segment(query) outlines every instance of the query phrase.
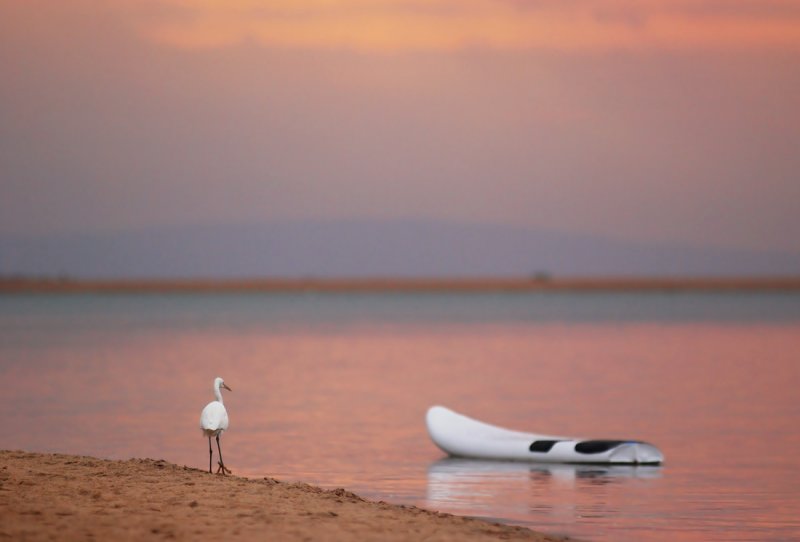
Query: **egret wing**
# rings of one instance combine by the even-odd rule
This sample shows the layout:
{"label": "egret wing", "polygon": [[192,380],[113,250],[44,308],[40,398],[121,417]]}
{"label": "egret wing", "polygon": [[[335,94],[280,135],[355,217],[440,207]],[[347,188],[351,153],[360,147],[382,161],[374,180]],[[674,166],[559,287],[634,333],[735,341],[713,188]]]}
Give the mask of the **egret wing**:
{"label": "egret wing", "polygon": [[229,424],[227,412],[223,404],[217,401],[213,401],[206,406],[201,413],[200,422],[200,426],[203,431],[211,433],[220,432],[226,430]]}

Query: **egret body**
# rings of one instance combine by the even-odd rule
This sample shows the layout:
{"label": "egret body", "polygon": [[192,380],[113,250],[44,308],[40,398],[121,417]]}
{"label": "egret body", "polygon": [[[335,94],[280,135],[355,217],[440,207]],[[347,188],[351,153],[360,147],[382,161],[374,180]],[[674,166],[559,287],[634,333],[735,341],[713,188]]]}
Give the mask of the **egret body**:
{"label": "egret body", "polygon": [[204,435],[208,437],[209,447],[209,472],[212,473],[212,465],[213,451],[211,441],[212,436],[216,438],[219,455],[219,466],[217,473],[222,472],[223,475],[231,471],[225,467],[222,457],[220,443],[220,434],[228,428],[229,422],[227,411],[223,403],[221,388],[232,391],[225,383],[222,378],[218,377],[214,381],[214,390],[215,400],[207,404],[202,411],[200,419],[200,426]]}

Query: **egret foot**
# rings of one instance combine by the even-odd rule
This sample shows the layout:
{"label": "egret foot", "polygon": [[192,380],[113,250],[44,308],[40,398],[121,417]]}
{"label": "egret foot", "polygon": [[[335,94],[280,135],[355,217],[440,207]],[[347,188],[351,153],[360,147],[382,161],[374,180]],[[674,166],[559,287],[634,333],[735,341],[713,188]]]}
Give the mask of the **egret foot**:
{"label": "egret foot", "polygon": [[218,463],[217,475],[221,472],[224,475],[228,474],[232,474],[232,471],[226,467],[225,466],[220,460]]}

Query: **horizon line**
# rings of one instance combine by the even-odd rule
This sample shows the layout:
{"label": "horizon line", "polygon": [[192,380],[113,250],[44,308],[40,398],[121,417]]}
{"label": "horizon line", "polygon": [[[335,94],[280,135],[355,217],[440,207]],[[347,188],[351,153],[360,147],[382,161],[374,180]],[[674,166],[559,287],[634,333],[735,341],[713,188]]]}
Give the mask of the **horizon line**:
{"label": "horizon line", "polygon": [[27,293],[157,293],[272,292],[472,292],[579,291],[800,291],[800,275],[774,276],[733,276],[729,277],[707,276],[610,276],[556,277],[546,274],[524,277],[395,277],[387,276],[365,277],[277,277],[230,278],[100,278],[90,279],[63,277],[0,276],[0,294]]}

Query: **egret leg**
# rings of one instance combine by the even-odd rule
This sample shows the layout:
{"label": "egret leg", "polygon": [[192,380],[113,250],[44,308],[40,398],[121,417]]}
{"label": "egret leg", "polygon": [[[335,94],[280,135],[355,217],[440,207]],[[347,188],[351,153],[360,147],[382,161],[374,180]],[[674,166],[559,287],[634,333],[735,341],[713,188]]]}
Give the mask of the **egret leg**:
{"label": "egret leg", "polygon": [[219,456],[219,468],[217,472],[221,470],[223,475],[230,471],[224,466],[224,462],[222,457],[220,443],[219,435],[217,435],[216,440],[218,448]]}
{"label": "egret leg", "polygon": [[209,473],[212,473],[212,461],[213,453],[211,441],[211,437],[210,434],[208,438],[209,446]]}

